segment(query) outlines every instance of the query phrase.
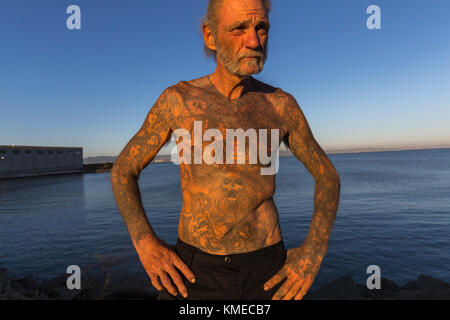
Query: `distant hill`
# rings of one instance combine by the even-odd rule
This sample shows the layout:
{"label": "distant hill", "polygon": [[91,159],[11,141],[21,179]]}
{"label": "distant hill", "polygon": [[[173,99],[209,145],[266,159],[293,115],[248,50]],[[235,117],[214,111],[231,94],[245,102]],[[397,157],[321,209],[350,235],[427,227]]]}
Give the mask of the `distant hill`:
{"label": "distant hill", "polygon": [[83,159],[83,163],[85,164],[89,164],[104,163],[114,162],[117,157],[111,156],[98,156],[94,157],[88,157]]}
{"label": "distant hill", "polygon": [[402,151],[425,150],[450,149],[450,145],[444,145],[440,146],[429,146],[421,147],[423,146],[417,147],[368,147],[364,148],[344,149],[328,149],[324,151],[329,154],[339,154],[360,153],[381,152]]}

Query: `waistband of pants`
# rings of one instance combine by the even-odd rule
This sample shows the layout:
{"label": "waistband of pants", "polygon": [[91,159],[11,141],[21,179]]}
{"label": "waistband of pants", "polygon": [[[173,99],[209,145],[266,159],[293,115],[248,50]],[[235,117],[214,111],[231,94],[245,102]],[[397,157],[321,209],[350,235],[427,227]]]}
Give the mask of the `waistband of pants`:
{"label": "waistband of pants", "polygon": [[176,248],[189,253],[190,259],[195,254],[197,254],[208,258],[211,260],[224,261],[225,258],[229,257],[231,261],[237,262],[250,262],[258,260],[265,258],[269,255],[275,253],[281,257],[285,257],[286,253],[283,240],[277,243],[263,248],[248,252],[240,253],[227,254],[223,255],[212,254],[204,251],[185,242],[178,238],[176,244]]}

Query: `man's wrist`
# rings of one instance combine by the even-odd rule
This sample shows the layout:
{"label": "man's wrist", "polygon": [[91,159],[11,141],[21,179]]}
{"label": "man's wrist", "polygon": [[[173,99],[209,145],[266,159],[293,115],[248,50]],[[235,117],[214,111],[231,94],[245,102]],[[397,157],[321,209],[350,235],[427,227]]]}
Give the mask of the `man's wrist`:
{"label": "man's wrist", "polygon": [[328,243],[326,243],[318,241],[305,241],[303,245],[302,246],[304,251],[311,254],[322,261],[326,255],[328,250]]}
{"label": "man's wrist", "polygon": [[132,237],[132,240],[136,248],[141,249],[145,249],[147,250],[152,249],[160,245],[161,245],[161,241],[156,235],[152,235],[150,232],[145,234],[141,234],[137,237]]}

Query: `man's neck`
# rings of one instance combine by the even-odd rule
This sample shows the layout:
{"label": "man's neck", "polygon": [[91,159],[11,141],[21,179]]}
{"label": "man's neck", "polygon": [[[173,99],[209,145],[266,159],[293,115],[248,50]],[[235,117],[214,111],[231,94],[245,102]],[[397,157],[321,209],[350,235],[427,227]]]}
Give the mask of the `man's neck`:
{"label": "man's neck", "polygon": [[214,73],[209,76],[210,80],[214,85],[218,91],[231,100],[234,100],[239,98],[249,89],[250,85],[250,76],[239,76],[231,73],[225,68],[223,66],[219,60],[217,62],[217,67]]}

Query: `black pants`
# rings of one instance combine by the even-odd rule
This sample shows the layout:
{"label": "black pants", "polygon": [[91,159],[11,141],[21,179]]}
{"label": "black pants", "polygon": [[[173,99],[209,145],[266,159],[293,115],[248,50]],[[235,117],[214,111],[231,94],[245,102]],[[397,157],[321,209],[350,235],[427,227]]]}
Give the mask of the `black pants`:
{"label": "black pants", "polygon": [[166,289],[158,292],[157,300],[269,300],[283,283],[283,281],[278,284],[273,288],[267,291],[263,290],[263,285],[276,273],[283,267],[286,259],[286,251],[284,247],[283,241],[273,245],[252,252],[226,255],[215,255],[205,252],[178,239],[175,250],[182,260],[189,266],[196,276],[196,281],[193,285],[180,273],[186,286],[188,293],[188,297],[184,299],[179,292],[176,296],[172,296]]}

